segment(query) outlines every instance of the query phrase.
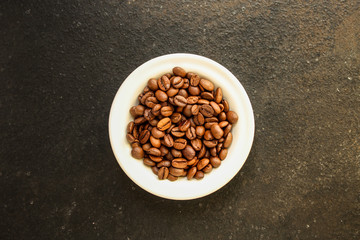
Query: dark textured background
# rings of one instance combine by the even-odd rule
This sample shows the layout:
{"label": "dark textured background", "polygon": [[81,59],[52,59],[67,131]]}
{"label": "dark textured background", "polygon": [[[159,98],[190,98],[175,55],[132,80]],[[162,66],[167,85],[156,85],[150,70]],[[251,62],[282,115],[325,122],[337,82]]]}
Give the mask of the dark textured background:
{"label": "dark textured background", "polygon": [[[306,239],[360,239],[360,1],[260,1],[126,1],[51,1],[34,1],[2,0],[0,4],[0,121],[1,129],[0,170],[0,239]],[[190,201],[173,201],[161,199],[146,192],[134,184],[118,166],[109,144],[107,128],[109,110],[114,96],[122,82],[137,66],[154,57],[174,52],[187,52],[203,55],[221,63],[237,76],[247,91],[253,105],[256,124],[255,140],[250,155],[241,171],[228,185],[210,196]]]}

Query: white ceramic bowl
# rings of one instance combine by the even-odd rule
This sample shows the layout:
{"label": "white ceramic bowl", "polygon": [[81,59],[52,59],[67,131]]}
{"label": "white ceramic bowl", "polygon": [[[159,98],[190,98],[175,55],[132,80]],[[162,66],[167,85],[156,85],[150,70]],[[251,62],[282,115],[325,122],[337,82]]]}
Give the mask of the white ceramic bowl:
{"label": "white ceramic bowl", "polygon": [[[112,148],[115,156],[122,169],[132,181],[145,190],[153,194],[164,198],[178,200],[185,200],[199,198],[205,196],[214,192],[222,187],[227,183],[236,175],[243,165],[250,151],[252,145],[254,134],[254,119],[252,107],[249,99],[244,89],[237,78],[228,70],[218,63],[208,58],[192,54],[184,54],[180,53],[161,56],[148,61],[137,68],[128,76],[119,89],[112,104],[109,119],[109,135]],[[194,72],[198,74],[202,77],[211,80],[217,86],[222,88],[224,97],[229,103],[231,110],[237,112],[239,119],[232,129],[233,137],[233,141],[230,147],[226,158],[218,169],[214,169],[201,180],[188,180],[185,178],[179,178],[179,180],[172,182],[168,180],[158,180],[157,176],[153,174],[151,168],[144,165],[142,160],[132,159],[131,152],[131,147],[126,138],[126,129],[128,122],[132,120],[129,110],[131,107],[137,104],[137,98],[147,83],[148,79],[153,78],[157,78],[166,73],[171,71],[174,66],[180,66],[188,72]]]}

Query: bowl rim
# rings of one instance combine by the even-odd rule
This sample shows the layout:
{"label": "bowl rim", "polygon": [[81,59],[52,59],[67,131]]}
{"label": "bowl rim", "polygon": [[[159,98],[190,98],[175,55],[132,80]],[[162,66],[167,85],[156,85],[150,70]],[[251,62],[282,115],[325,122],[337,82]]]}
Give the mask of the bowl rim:
{"label": "bowl rim", "polygon": [[[200,198],[208,195],[220,189],[233,179],[240,170],[248,157],[253,143],[255,132],[255,121],[252,106],[249,98],[244,88],[238,79],[226,68],[217,62],[204,56],[188,53],[172,53],[153,58],[145,62],[139,66],[131,73],[128,76],[121,84],[113,100],[110,111],[108,125],[109,137],[113,153],[118,163],[127,176],[136,184],[143,189],[152,194],[163,198],[175,200],[187,200]],[[116,135],[113,131],[114,118],[116,106],[119,104],[120,94],[127,85],[131,84],[130,82],[134,75],[152,64],[155,64],[160,61],[171,60],[177,59],[178,58],[187,58],[195,61],[204,62],[215,68],[226,76],[227,78],[240,92],[241,99],[246,107],[248,129],[247,134],[247,140],[245,150],[242,154],[242,160],[241,164],[238,164],[236,171],[232,171],[231,176],[227,176],[225,181],[208,191],[200,194],[190,196],[188,195],[183,197],[168,195],[147,187],[132,175],[124,164],[121,156],[117,154],[119,150],[115,142]],[[172,182],[168,181],[166,182],[175,183],[179,181]],[[147,82],[148,78],[142,81]],[[130,115],[127,110],[126,114]],[[221,169],[221,165],[220,167],[215,170]],[[126,127],[124,125],[124,133]],[[172,70],[169,68],[168,72]],[[145,86],[143,85],[141,89]],[[131,145],[126,142],[130,146]],[[204,179],[199,181],[203,181]]]}

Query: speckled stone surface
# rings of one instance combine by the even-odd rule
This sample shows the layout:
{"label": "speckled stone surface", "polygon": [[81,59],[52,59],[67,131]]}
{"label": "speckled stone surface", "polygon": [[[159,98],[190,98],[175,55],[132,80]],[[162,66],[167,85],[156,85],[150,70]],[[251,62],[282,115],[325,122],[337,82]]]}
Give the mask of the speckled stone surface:
{"label": "speckled stone surface", "polygon": [[[0,126],[1,130],[0,167],[0,239],[263,239],[360,239],[360,1],[232,1],[99,1],[6,1],[0,1]],[[118,166],[109,144],[107,127],[109,110],[114,96],[122,82],[137,66],[154,57],[174,52],[185,52],[203,55],[221,63],[237,76],[245,88],[253,104],[256,127],[255,139],[252,150],[243,168],[231,182],[214,194],[193,201],[173,201],[161,199],[146,192],[133,183]]]}

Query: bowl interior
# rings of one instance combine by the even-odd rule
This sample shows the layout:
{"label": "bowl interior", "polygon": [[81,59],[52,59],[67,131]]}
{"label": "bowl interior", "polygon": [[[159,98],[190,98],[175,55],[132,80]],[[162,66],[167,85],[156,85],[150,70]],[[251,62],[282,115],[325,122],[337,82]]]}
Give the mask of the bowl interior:
{"label": "bowl interior", "polygon": [[[241,168],[245,161],[249,153],[253,141],[254,131],[254,119],[251,104],[247,95],[244,89],[240,83],[232,73],[222,66],[214,61],[201,56],[190,54],[171,54],[155,58],[143,64],[133,71],[122,84],[116,95],[111,108],[109,120],[109,134],[112,148],[115,156],[119,164],[124,171],[138,186],[151,193],[164,198],[182,200],[198,198],[209,194],[219,189],[232,179]],[[233,141],[229,149],[227,156],[219,168],[214,169],[201,180],[189,180],[182,178],[173,182],[166,180],[161,181],[152,173],[151,168],[144,165],[142,161],[132,158],[131,153],[131,147],[126,138],[126,125],[133,119],[129,113],[129,109],[133,106],[138,104],[137,98],[147,83],[148,79],[153,78],[157,78],[166,73],[171,71],[174,66],[180,66],[188,72],[194,72],[198,74],[203,78],[211,80],[216,86],[222,88],[224,97],[229,103],[231,110],[237,112],[240,120],[232,127]]]}

